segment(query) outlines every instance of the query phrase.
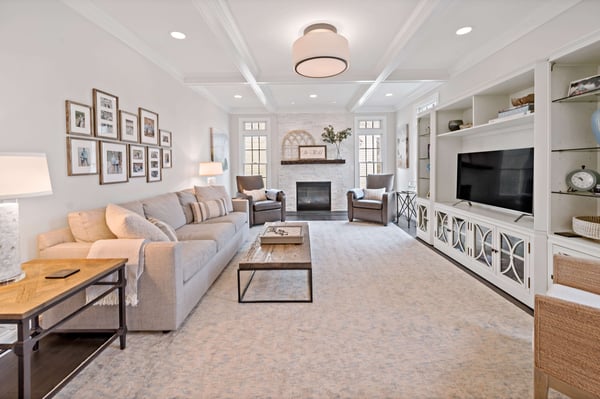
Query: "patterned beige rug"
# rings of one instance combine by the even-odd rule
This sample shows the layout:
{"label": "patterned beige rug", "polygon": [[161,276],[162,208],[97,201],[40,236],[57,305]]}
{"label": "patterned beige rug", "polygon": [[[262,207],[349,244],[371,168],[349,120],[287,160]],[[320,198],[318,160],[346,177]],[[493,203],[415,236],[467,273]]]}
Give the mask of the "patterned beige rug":
{"label": "patterned beige rug", "polygon": [[[235,258],[178,332],[168,333],[133,333],[128,336],[128,348],[121,352],[115,343],[60,392],[58,398],[434,398],[532,398],[532,317],[394,226],[336,221],[310,221],[314,272],[314,304],[237,304]],[[275,276],[273,292],[279,294],[303,288],[304,276]],[[261,279],[259,289],[270,290],[269,280]],[[251,229],[255,236],[260,227]],[[562,397],[552,392],[551,398]]]}

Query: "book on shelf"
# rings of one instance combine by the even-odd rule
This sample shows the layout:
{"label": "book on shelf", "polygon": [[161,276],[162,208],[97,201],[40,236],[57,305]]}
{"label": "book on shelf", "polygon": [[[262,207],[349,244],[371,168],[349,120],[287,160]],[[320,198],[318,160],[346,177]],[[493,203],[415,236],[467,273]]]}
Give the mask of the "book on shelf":
{"label": "book on shelf", "polygon": [[534,103],[530,103],[522,105],[521,105],[505,109],[498,112],[498,118],[501,118],[516,115],[522,115],[534,112]]}

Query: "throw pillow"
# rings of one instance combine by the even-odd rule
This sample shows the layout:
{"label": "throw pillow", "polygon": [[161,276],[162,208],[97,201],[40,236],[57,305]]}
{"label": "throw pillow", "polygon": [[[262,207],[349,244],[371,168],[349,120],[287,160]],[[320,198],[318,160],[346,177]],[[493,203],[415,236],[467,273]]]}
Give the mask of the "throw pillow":
{"label": "throw pillow", "polygon": [[233,211],[233,207],[231,198],[228,193],[224,186],[194,186],[194,192],[198,202],[202,202],[206,201],[213,200],[223,199],[228,213]]}
{"label": "throw pillow", "polygon": [[68,223],[73,236],[77,242],[93,242],[104,239],[114,239],[115,235],[111,232],[106,223],[105,212],[105,208],[92,209],[92,210],[72,212],[68,214]]}
{"label": "throw pillow", "polygon": [[385,192],[385,188],[382,188],[378,189],[365,189],[363,190],[364,194],[364,199],[369,200],[382,200],[383,196]]}
{"label": "throw pillow", "polygon": [[267,189],[266,192],[266,198],[269,200],[276,201],[277,199],[277,197],[278,193],[282,190],[276,189]]}
{"label": "throw pillow", "polygon": [[125,238],[129,239],[142,238],[148,239],[151,241],[169,241],[169,238],[157,227],[140,215],[134,212],[114,204],[108,204],[106,208],[106,222],[110,230],[119,238]]}
{"label": "throw pillow", "polygon": [[172,226],[165,222],[158,219],[152,217],[148,217],[148,221],[149,221],[154,225],[157,227],[168,237],[170,241],[174,241],[174,242],[178,241],[178,239],[175,230]]}
{"label": "throw pillow", "polygon": [[193,223],[200,223],[206,220],[217,217],[223,216],[228,214],[227,213],[224,199],[219,199],[202,202],[190,203],[194,217]]}
{"label": "throw pillow", "polygon": [[243,194],[248,195],[246,196],[251,196],[254,202],[262,201],[267,199],[267,197],[264,189],[258,189],[256,190],[243,190]]}

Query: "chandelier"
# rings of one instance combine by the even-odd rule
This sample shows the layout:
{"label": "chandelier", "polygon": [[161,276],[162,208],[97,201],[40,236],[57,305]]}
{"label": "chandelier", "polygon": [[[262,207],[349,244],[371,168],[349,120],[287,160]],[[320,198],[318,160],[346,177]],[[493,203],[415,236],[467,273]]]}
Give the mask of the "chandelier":
{"label": "chandelier", "polygon": [[346,38],[338,34],[336,29],[333,25],[325,23],[319,23],[308,26],[304,31],[304,35],[296,40],[293,45],[292,52],[295,71],[302,76],[314,78],[323,78],[335,76],[345,71],[349,65],[349,51],[348,42]]}

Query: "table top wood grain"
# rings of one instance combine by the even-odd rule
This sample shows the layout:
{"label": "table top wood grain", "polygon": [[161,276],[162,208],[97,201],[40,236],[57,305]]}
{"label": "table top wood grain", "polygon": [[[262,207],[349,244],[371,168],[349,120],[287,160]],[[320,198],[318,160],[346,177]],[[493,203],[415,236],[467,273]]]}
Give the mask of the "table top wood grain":
{"label": "table top wood grain", "polygon": [[[123,258],[113,259],[36,259],[22,264],[23,270],[26,274],[25,278],[19,281],[0,286],[0,320],[22,320],[30,317],[57,303],[69,295],[89,285],[101,276],[106,276],[124,266],[127,260]],[[73,269],[80,269],[80,271],[68,277],[61,279],[48,279],[44,277],[61,269]]]}
{"label": "table top wood grain", "polygon": [[296,269],[307,270],[312,268],[310,241],[308,223],[304,222],[276,222],[272,223],[266,223],[264,226],[265,231],[268,227],[302,226],[305,236],[302,244],[261,244],[259,235],[253,243],[248,251],[242,258],[239,263],[239,270],[283,269]]}

